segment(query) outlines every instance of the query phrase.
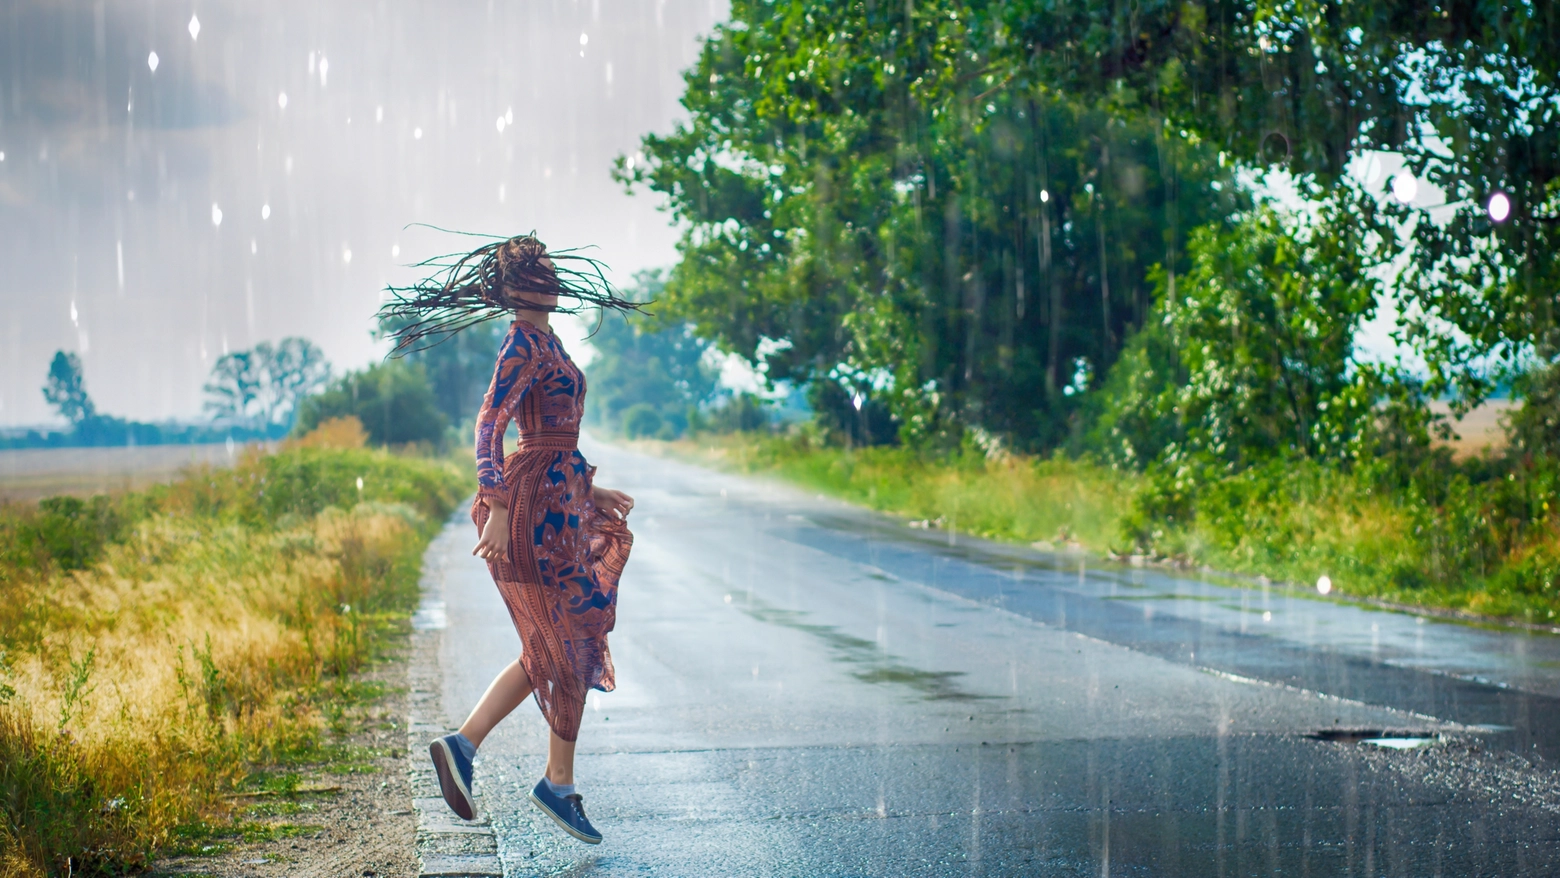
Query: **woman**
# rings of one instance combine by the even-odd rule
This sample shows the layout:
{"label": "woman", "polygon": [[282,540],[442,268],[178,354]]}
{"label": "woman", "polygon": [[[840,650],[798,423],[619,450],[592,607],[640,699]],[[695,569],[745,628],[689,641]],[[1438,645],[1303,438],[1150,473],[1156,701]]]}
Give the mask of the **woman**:
{"label": "woman", "polygon": [[[476,751],[493,727],[533,694],[551,729],[547,768],[529,798],[573,837],[593,845],[603,839],[586,817],[573,777],[574,753],[587,691],[615,688],[607,637],[614,625],[618,581],[633,541],[624,520],[634,506],[631,496],[593,484],[594,470],[576,449],[586,381],[550,328],[550,315],[559,310],[560,293],[586,304],[627,311],[637,307],[613,294],[596,261],[569,253],[549,254],[542,243],[529,234],[492,244],[459,258],[444,275],[398,293],[381,313],[404,328],[397,332],[397,353],[422,348],[500,311],[515,319],[502,344],[493,378],[476,421],[476,451],[479,491],[471,514],[480,534],[473,553],[485,559],[522,641],[521,657],[498,674],[457,733],[431,742],[430,751],[445,801],[461,818],[475,819],[471,766]],[[519,450],[505,458],[504,431],[512,419],[519,426]],[[560,270],[559,261],[584,261],[585,271]]]}

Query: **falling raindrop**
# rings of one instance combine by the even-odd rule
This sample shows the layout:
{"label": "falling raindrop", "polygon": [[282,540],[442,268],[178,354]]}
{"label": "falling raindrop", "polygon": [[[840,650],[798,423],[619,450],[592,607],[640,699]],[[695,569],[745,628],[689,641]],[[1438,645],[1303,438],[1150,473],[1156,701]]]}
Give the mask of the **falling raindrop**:
{"label": "falling raindrop", "polygon": [[501,115],[502,116],[497,117],[496,124],[496,128],[499,133],[503,132],[506,125],[506,121],[505,117]]}
{"label": "falling raindrop", "polygon": [[116,261],[118,285],[120,293],[122,294],[125,286],[123,250],[122,240],[116,242]]}
{"label": "falling raindrop", "polygon": [[1395,198],[1401,203],[1408,204],[1414,200],[1418,192],[1418,180],[1410,170],[1405,169],[1393,178],[1392,185],[1392,191]]}
{"label": "falling raindrop", "polygon": [[1329,576],[1323,574],[1317,581],[1316,587],[1318,592],[1323,595],[1329,594],[1332,589],[1332,582]]}
{"label": "falling raindrop", "polygon": [[1497,223],[1503,222],[1509,217],[1511,210],[1511,203],[1509,197],[1501,192],[1496,192],[1489,200],[1487,207],[1488,214],[1491,220]]}
{"label": "falling raindrop", "polygon": [[1042,189],[1040,193],[1040,198],[1043,204],[1050,200],[1050,194],[1048,190]]}
{"label": "falling raindrop", "polygon": [[375,119],[376,123],[382,123],[384,115],[384,110],[383,106],[376,106],[375,115]]}
{"label": "falling raindrop", "polygon": [[420,140],[423,135],[423,129],[420,127],[415,127],[413,134],[414,139]]}
{"label": "falling raindrop", "polygon": [[260,212],[262,220],[266,220],[269,218],[271,211],[269,204],[263,204]]}
{"label": "falling raindrop", "polygon": [[319,74],[321,86],[325,87],[327,83],[327,78],[329,66],[328,60],[322,56],[319,62]]}
{"label": "falling raindrop", "polygon": [[288,102],[288,96],[284,91],[279,93],[277,100],[278,107],[282,109],[286,109]]}
{"label": "falling raindrop", "polygon": [[73,324],[79,326],[79,314],[76,303],[73,299],[70,303],[70,318]]}
{"label": "falling raindrop", "polygon": [[506,199],[506,185],[501,183],[498,188],[498,199],[500,203],[504,203]]}
{"label": "falling raindrop", "polygon": [[251,243],[251,251],[252,255],[257,254],[257,239],[252,238]]}
{"label": "falling raindrop", "polygon": [[400,250],[399,244],[393,244],[391,250],[391,255],[392,259],[398,258]]}
{"label": "falling raindrop", "polygon": [[588,35],[582,32],[580,36],[579,42],[582,47],[588,44]]}
{"label": "falling raindrop", "polygon": [[1272,620],[1272,615],[1271,611],[1264,611],[1262,618],[1264,622],[1268,622]]}
{"label": "falling raindrop", "polygon": [[155,73],[159,65],[159,59],[158,55],[155,51],[151,51],[148,56],[147,62],[151,72]]}
{"label": "falling raindrop", "polygon": [[4,162],[5,158],[5,154],[4,151],[0,151],[0,162]]}
{"label": "falling raindrop", "polygon": [[350,248],[344,245],[342,252],[343,263],[351,264],[352,259],[352,252]]}
{"label": "falling raindrop", "polygon": [[191,36],[192,40],[196,40],[201,29],[201,25],[196,15],[193,14],[188,24],[188,30]]}
{"label": "falling raindrop", "polygon": [[514,121],[514,116],[512,106],[506,109],[505,118],[506,124],[512,125]]}
{"label": "falling raindrop", "polygon": [[214,226],[220,226],[223,217],[223,213],[217,203],[213,203],[211,210],[211,221]]}
{"label": "falling raindrop", "polygon": [[1379,180],[1383,172],[1383,168],[1379,156],[1372,154],[1366,165],[1365,172],[1365,183],[1368,185],[1373,185]]}

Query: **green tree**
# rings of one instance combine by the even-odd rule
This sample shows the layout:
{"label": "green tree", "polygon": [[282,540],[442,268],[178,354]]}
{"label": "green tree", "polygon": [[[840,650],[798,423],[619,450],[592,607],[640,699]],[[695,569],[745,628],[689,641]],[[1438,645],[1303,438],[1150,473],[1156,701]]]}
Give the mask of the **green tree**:
{"label": "green tree", "polygon": [[[1491,357],[1511,367],[1531,350],[1547,361],[1560,351],[1553,292],[1560,284],[1560,83],[1560,5],[1405,0],[1258,4],[1245,0],[1157,0],[1141,3],[928,0],[911,4],[737,1],[686,76],[687,123],[643,141],[643,155],[620,163],[619,178],[663,193],[686,231],[666,295],[669,306],[727,349],[768,364],[771,377],[818,383],[848,376],[840,398],[884,398],[911,437],[966,422],[1044,446],[1068,432],[1080,395],[1064,393],[1071,374],[1104,375],[1146,313],[1149,271],[1157,262],[1169,289],[1186,270],[1185,232],[1242,209],[1231,170],[1282,167],[1322,197],[1336,197],[1351,162],[1371,148],[1400,151],[1415,174],[1447,192],[1446,222],[1396,203],[1377,211],[1355,192],[1361,223],[1397,247],[1408,266],[1393,291],[1410,320],[1403,332],[1432,368],[1427,390],[1470,406],[1492,387]],[[1510,218],[1494,224],[1483,209],[1497,191],[1514,204]]]}
{"label": "green tree", "polygon": [[[1395,205],[1375,218],[1375,230],[1390,241],[1402,230],[1407,269],[1395,291],[1410,319],[1403,335],[1422,352],[1431,370],[1430,393],[1450,392],[1459,406],[1474,405],[1531,350],[1549,358],[1560,352],[1560,328],[1553,297],[1560,280],[1560,57],[1560,5],[1552,3],[1459,3],[1452,0],[1394,0],[1355,4],[1337,0],[1264,4],[1241,0],[1166,0],[1128,5],[1066,0],[1054,3],[985,3],[960,7],[971,28],[1001,34],[988,53],[973,53],[967,69],[1007,89],[1048,87],[1087,102],[1102,99],[1143,107],[1169,131],[1185,131],[1249,167],[1279,166],[1330,191],[1364,150],[1383,149],[1404,153],[1412,173],[1444,190],[1446,215],[1434,222],[1418,208]],[[1504,222],[1493,222],[1485,208],[1495,193],[1505,193],[1513,210]],[[1506,368],[1491,369],[1492,356]]]}
{"label": "green tree", "polygon": [[443,443],[449,423],[439,408],[423,365],[393,360],[350,373],[335,381],[322,392],[303,400],[294,429],[294,435],[303,435],[328,418],[354,415],[361,421],[372,443],[379,445],[396,445],[416,442]]}
{"label": "green tree", "polygon": [[[695,335],[691,325],[675,321],[658,323],[642,316],[621,317],[607,316],[590,340],[598,355],[586,369],[591,387],[586,397],[587,415],[594,422],[631,436],[679,436],[689,427],[690,414],[713,402],[718,375],[706,358],[711,344]],[[662,271],[640,271],[628,296],[644,303],[658,299],[666,283]]]}
{"label": "green tree", "polygon": [[327,382],[330,368],[321,350],[309,340],[299,337],[288,337],[275,344],[263,342],[251,349],[225,354],[214,364],[210,378],[203,388],[208,397],[204,408],[219,422],[262,430],[279,429],[285,432],[297,415],[300,402]]}
{"label": "green tree", "polygon": [[57,351],[51,362],[43,393],[46,400],[58,410],[60,414],[74,425],[79,425],[95,416],[95,406],[85,388],[84,376],[80,359],[76,354]]}
{"label": "green tree", "polygon": [[1160,276],[1155,325],[1116,370],[1139,372],[1139,378],[1113,375],[1107,386],[1116,393],[1102,422],[1111,426],[1104,446],[1126,460],[1177,467],[1210,467],[1220,475],[1275,457],[1289,456],[1346,462],[1365,450],[1388,382],[1406,380],[1389,367],[1355,362],[1353,342],[1361,324],[1375,314],[1380,286],[1356,217],[1332,202],[1315,217],[1289,217],[1263,205],[1230,228],[1215,223],[1195,231],[1190,243],[1191,268],[1174,292]]}
{"label": "green tree", "polygon": [[[469,327],[432,347],[408,353],[402,360],[423,365],[440,410],[451,424],[461,424],[475,418],[492,377],[500,345],[509,327],[498,319]],[[394,322],[382,321],[379,328],[381,337],[387,337],[398,328]]]}
{"label": "green tree", "polygon": [[920,439],[968,422],[1032,445],[1055,444],[1078,400],[1061,392],[1079,358],[1101,375],[1151,304],[1147,270],[1156,263],[1180,270],[1183,232],[1237,205],[1214,147],[1165,129],[1157,117],[1129,100],[1081,101],[1040,83],[1017,89],[991,81],[985,70],[1008,36],[981,24],[965,4],[777,3],[736,2],[730,24],[716,29],[687,78],[688,121],[667,134],[643,138],[644,160],[619,164],[620,179],[667,194],[672,213],[687,228],[664,298],[672,313],[766,370],[770,379],[815,385],[814,404],[841,425],[885,404],[904,433]]}

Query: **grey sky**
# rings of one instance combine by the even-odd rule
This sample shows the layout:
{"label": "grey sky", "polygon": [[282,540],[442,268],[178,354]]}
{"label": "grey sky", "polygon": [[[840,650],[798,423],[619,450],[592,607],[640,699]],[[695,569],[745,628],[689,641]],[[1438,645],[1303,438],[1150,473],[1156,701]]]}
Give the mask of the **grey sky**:
{"label": "grey sky", "polygon": [[595,244],[620,277],[674,260],[674,232],[650,195],[626,196],[607,174],[612,157],[634,149],[639,134],[667,129],[679,111],[680,71],[693,62],[701,36],[726,12],[725,0],[584,0],[397,2],[0,0],[0,302],[0,424],[41,423],[53,417],[39,390],[54,350],[78,351],[99,411],[143,420],[196,416],[209,366],[225,351],[293,334],[318,341],[337,368],[363,365],[380,353],[368,330],[384,283],[411,278],[398,264],[458,248],[458,238],[403,226],[420,221],[455,229],[510,234],[535,228],[552,247]]}

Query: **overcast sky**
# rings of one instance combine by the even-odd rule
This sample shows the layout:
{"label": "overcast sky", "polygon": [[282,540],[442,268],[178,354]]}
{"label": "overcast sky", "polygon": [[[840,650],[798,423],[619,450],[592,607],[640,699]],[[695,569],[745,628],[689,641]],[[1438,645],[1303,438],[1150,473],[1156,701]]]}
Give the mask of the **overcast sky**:
{"label": "overcast sky", "polygon": [[612,158],[634,150],[641,133],[667,130],[680,111],[681,71],[695,60],[699,40],[726,11],[725,0],[446,0],[426,2],[0,0],[0,303],[0,425],[52,422],[40,390],[54,350],[78,351],[99,411],[140,420],[198,417],[204,377],[220,354],[293,334],[314,339],[338,368],[362,366],[383,351],[368,334],[384,283],[411,278],[401,264],[458,248],[461,240],[405,225],[418,221],[461,230],[513,234],[535,229],[552,248],[593,244],[622,280],[638,269],[672,263],[675,232],[651,195],[628,196],[608,176]]}

